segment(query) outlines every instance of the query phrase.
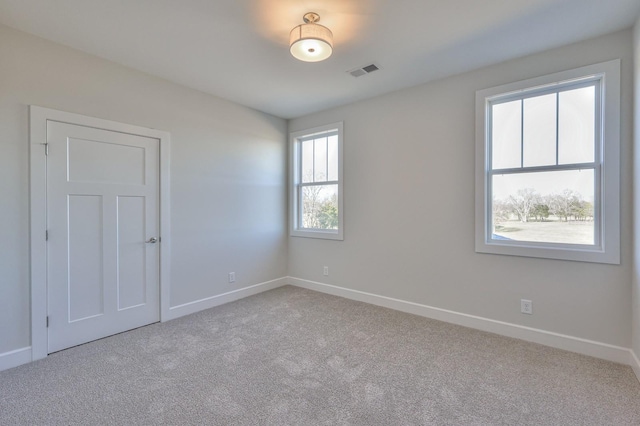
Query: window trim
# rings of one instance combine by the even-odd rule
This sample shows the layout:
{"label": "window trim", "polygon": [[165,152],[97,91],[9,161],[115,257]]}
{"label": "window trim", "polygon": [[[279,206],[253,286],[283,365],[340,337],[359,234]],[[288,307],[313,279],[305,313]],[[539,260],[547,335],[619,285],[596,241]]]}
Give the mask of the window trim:
{"label": "window trim", "polygon": [[[484,253],[602,263],[620,264],[620,60],[618,59],[482,90],[476,91],[476,137],[475,252]],[[491,148],[488,137],[491,127],[488,109],[490,101],[520,94],[541,93],[574,82],[578,83],[596,78],[600,79],[602,102],[595,108],[602,108],[601,122],[596,124],[596,129],[600,134],[600,142],[594,159],[596,179],[593,196],[601,197],[598,211],[594,213],[594,221],[599,220],[600,229],[594,246],[517,241],[504,241],[491,239],[491,204],[489,200],[491,188],[489,179],[492,175],[490,170]],[[598,168],[601,173],[597,180]],[[598,224],[594,232],[598,232]]]}
{"label": "window trim", "polygon": [[[290,162],[289,193],[289,218],[290,236],[295,237],[301,237],[336,240],[344,240],[344,223],[343,218],[344,214],[343,197],[343,122],[338,122],[290,133]],[[301,210],[299,188],[310,185],[307,183],[302,183],[300,178],[301,156],[301,142],[314,135],[331,132],[336,131],[338,138],[338,180],[318,183],[312,183],[312,185],[333,185],[338,184],[338,230],[332,230],[314,229],[302,228],[300,226]]]}

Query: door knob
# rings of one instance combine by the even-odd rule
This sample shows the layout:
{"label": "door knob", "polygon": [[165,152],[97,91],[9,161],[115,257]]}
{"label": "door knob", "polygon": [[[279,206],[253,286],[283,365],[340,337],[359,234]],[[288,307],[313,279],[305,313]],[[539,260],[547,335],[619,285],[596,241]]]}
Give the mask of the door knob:
{"label": "door knob", "polygon": [[153,237],[152,237],[147,241],[146,242],[146,243],[150,243],[153,244],[157,242],[158,241],[157,238]]}

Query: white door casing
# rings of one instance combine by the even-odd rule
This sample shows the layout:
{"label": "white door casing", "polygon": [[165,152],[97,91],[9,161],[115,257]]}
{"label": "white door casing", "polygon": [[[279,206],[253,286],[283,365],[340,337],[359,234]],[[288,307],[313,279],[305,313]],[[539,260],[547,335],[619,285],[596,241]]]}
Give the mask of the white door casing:
{"label": "white door casing", "polygon": [[[164,319],[169,308],[169,278],[168,161],[169,135],[165,132],[31,106],[31,210],[32,360],[44,358],[48,353]],[[156,243],[145,242],[156,237]]]}

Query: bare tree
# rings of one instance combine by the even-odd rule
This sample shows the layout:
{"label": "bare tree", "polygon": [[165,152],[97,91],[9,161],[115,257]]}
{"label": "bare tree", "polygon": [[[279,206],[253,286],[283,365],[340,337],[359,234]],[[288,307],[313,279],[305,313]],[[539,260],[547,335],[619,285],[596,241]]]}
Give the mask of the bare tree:
{"label": "bare tree", "polygon": [[499,199],[495,199],[492,204],[493,220],[494,226],[502,222],[509,220],[512,210],[509,204],[503,200]]}
{"label": "bare tree", "polygon": [[551,213],[567,222],[570,217],[575,215],[580,205],[581,199],[581,195],[575,191],[569,189],[565,189],[561,193],[553,194],[548,197],[548,202]]}
{"label": "bare tree", "polygon": [[302,195],[303,201],[303,228],[320,229],[321,225],[319,219],[319,214],[321,207],[321,193],[323,189],[322,185],[315,186],[307,186],[303,187]]}
{"label": "bare tree", "polygon": [[533,188],[525,188],[517,191],[515,195],[509,195],[507,201],[512,210],[518,217],[521,222],[528,222],[529,219],[536,205],[540,203],[541,198]]}

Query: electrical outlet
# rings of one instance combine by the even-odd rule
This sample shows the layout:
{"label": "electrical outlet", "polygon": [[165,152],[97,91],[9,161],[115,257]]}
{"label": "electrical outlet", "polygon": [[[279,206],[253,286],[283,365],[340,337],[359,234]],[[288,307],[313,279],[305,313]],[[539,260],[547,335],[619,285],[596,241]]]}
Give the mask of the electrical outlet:
{"label": "electrical outlet", "polygon": [[236,280],[235,276],[235,272],[230,272],[229,275],[229,283],[234,283]]}
{"label": "electrical outlet", "polygon": [[533,313],[532,311],[533,309],[531,300],[521,299],[521,313],[526,314],[532,315]]}
{"label": "electrical outlet", "polygon": [[324,266],[323,270],[323,274],[324,276],[328,276],[329,274],[329,270],[328,266]]}

